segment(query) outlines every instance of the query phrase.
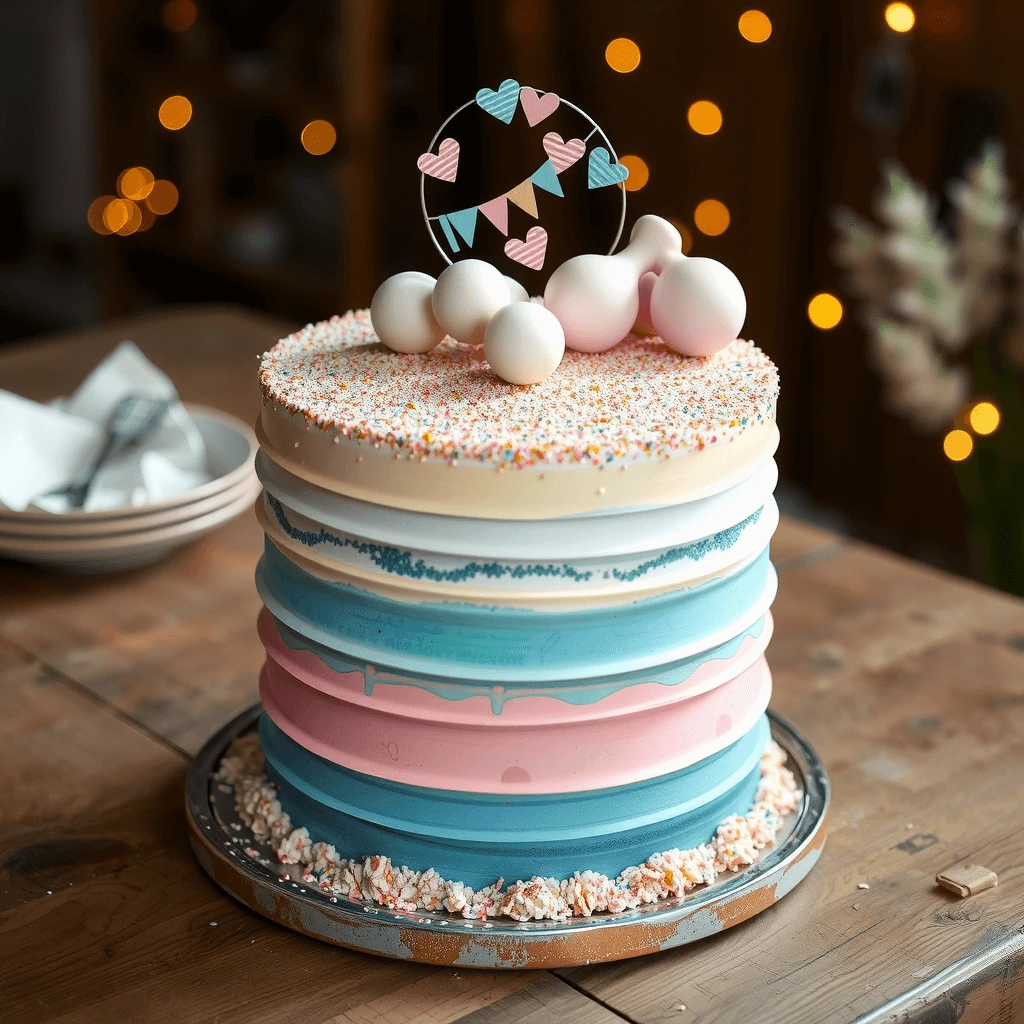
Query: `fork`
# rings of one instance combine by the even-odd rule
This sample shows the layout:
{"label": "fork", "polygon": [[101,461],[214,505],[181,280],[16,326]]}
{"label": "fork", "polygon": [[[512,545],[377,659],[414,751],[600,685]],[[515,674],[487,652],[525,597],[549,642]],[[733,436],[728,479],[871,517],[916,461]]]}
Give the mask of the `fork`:
{"label": "fork", "polygon": [[150,436],[160,423],[171,404],[170,399],[158,399],[143,395],[129,394],[119,400],[111,415],[104,440],[99,452],[89,467],[78,479],[67,486],[48,493],[47,497],[65,496],[70,509],[80,509],[84,505],[90,488],[98,472],[113,454],[126,451],[136,446]]}

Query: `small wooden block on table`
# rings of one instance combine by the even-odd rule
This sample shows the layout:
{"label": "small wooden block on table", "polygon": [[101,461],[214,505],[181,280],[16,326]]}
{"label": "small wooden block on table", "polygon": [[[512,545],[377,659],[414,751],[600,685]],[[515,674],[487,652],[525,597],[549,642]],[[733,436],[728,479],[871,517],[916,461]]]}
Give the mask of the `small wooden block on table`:
{"label": "small wooden block on table", "polygon": [[[770,658],[775,679],[773,706],[806,734],[826,763],[834,787],[830,837],[818,867],[786,900],[730,931],[688,947],[636,961],[531,974],[451,970],[383,960],[321,944],[273,925],[235,905],[210,883],[190,855],[181,805],[187,760],[216,728],[255,700],[260,655],[252,574],[261,546],[261,531],[248,515],[156,566],[112,577],[74,578],[6,564],[0,572],[0,1020],[358,1022],[528,1021],[532,1024],[677,1021],[780,1022],[931,1020],[1006,1021],[1024,1014],[1024,782],[1024,603],[785,518],[772,549],[782,577]],[[40,399],[69,391],[115,342],[129,336],[174,379],[184,398],[220,407],[251,421],[257,416],[256,357],[289,327],[251,312],[219,308],[165,313],[0,352],[2,386]],[[998,873],[999,886],[962,901],[934,884],[936,872],[967,858]]]}

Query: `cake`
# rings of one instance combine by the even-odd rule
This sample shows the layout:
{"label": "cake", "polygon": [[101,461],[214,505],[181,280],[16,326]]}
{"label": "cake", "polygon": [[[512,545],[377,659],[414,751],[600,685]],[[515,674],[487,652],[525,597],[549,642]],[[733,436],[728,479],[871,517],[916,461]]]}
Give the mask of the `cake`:
{"label": "cake", "polygon": [[772,680],[765,656],[776,584],[768,546],[776,525],[777,369],[750,341],[736,340],[708,358],[688,358],[651,337],[632,336],[606,353],[568,351],[554,375],[526,389],[495,379],[480,350],[447,338],[423,354],[398,354],[379,344],[366,310],[305,327],[262,356],[258,472],[265,489],[257,510],[267,538],[256,581],[264,606],[258,628],[267,656],[259,687],[264,710],[257,737],[237,741],[220,767],[248,824],[323,892],[402,908],[530,919],[619,911],[691,889],[753,862],[800,798],[765,718]]}

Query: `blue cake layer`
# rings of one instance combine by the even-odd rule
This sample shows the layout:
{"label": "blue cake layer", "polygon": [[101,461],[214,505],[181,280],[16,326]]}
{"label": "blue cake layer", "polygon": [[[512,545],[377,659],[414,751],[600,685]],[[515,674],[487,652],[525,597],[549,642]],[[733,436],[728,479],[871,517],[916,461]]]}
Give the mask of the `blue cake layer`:
{"label": "blue cake layer", "polygon": [[266,606],[278,620],[312,642],[372,664],[441,677],[497,681],[564,680],[614,675],[672,662],[729,639],[761,617],[774,595],[776,579],[767,548],[737,571],[694,586],[623,604],[554,611],[450,602],[403,603],[343,583],[324,580],[307,572],[287,558],[268,540],[256,574],[257,588]]}
{"label": "blue cake layer", "polygon": [[394,863],[422,871],[432,867],[445,878],[479,888],[502,877],[508,882],[540,875],[564,878],[588,868],[614,877],[627,867],[644,862],[651,854],[674,848],[687,849],[708,841],[721,821],[732,813],[745,814],[752,804],[760,775],[760,759],[771,733],[765,716],[744,736],[718,753],[681,771],[631,785],[575,794],[535,795],[496,795],[439,790],[405,785],[351,771],[303,749],[264,715],[259,725],[268,776],[280,787],[280,801],[296,826],[306,826],[313,840],[332,842],[341,857],[356,859],[375,854],[387,855]]}

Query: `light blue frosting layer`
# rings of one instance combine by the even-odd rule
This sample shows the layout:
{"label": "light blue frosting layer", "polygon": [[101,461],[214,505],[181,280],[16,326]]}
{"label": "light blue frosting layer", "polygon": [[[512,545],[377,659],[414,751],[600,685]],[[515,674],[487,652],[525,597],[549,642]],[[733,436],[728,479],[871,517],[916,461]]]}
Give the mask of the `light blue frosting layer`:
{"label": "light blue frosting layer", "polygon": [[432,867],[447,879],[479,888],[502,876],[507,882],[539,875],[563,878],[590,868],[615,878],[625,867],[641,863],[655,852],[695,847],[711,838],[718,824],[731,814],[745,814],[752,804],[760,776],[760,759],[771,733],[764,715],[750,731],[724,750],[679,772],[627,786],[570,794],[538,795],[488,795],[409,786],[357,773],[310,753],[286,735],[264,714],[259,725],[268,776],[280,787],[280,801],[296,826],[306,826],[313,840],[332,842],[341,857],[357,859],[379,853],[419,871]]}
{"label": "light blue frosting layer", "polygon": [[628,603],[566,611],[545,611],[508,607],[492,607],[455,602],[401,603],[344,583],[322,580],[296,566],[268,540],[256,573],[257,588],[268,609],[280,621],[309,640],[353,658],[407,672],[495,681],[593,678],[627,672],[680,659],[686,647],[716,635],[751,612],[775,578],[767,549],[736,572],[691,587]]}
{"label": "light blue frosting layer", "polygon": [[523,681],[507,680],[500,684],[477,679],[454,679],[450,676],[410,675],[393,671],[384,666],[356,660],[308,639],[278,620],[276,624],[283,643],[292,650],[310,652],[336,672],[345,674],[355,672],[363,676],[365,694],[370,697],[376,684],[409,686],[425,690],[445,700],[458,701],[482,695],[488,698],[493,714],[500,714],[507,702],[516,698],[545,696],[575,705],[590,705],[628,687],[646,683],[673,686],[684,683],[703,663],[733,658],[747,638],[756,639],[762,635],[767,621],[762,615],[749,627],[734,637],[707,650],[667,664],[640,671],[567,682],[561,679]]}

